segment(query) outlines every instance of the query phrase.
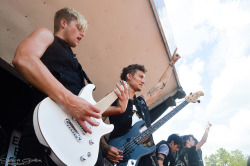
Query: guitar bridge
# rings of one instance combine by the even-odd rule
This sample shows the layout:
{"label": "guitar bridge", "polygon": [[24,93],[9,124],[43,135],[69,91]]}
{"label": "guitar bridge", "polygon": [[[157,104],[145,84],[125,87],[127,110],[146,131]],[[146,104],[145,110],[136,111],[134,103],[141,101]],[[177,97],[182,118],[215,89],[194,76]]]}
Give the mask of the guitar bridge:
{"label": "guitar bridge", "polygon": [[82,140],[82,138],[79,133],[74,126],[70,120],[71,119],[66,118],[64,121],[67,126],[77,140],[77,141],[81,142]]}

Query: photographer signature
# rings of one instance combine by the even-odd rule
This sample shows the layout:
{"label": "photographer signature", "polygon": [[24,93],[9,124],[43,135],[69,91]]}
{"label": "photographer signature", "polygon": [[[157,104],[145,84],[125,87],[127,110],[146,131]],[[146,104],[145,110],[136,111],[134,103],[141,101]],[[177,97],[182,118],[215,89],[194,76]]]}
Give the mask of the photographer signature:
{"label": "photographer signature", "polygon": [[[17,165],[27,165],[33,162],[38,162],[42,163],[41,159],[38,159],[34,158],[36,159],[26,158],[21,160],[19,159],[14,159],[10,158],[8,162],[8,165],[14,165],[12,164]],[[0,163],[3,164],[5,164],[7,159],[3,158],[1,160],[0,158]]]}

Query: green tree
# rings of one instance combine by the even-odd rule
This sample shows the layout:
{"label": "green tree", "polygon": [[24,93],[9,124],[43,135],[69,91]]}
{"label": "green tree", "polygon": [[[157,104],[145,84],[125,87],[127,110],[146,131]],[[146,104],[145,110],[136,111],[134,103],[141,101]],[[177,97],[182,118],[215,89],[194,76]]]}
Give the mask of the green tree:
{"label": "green tree", "polygon": [[205,156],[205,160],[206,166],[246,166],[247,164],[247,160],[248,156],[243,154],[241,151],[237,150],[231,151],[230,153],[223,148],[219,148],[215,154],[211,154],[210,156]]}

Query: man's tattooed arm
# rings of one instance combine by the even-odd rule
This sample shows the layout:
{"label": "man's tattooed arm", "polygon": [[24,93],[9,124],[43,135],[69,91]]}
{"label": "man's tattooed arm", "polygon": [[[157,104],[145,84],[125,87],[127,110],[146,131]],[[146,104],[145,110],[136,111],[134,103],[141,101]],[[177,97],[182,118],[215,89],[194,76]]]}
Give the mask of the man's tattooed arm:
{"label": "man's tattooed arm", "polygon": [[150,96],[150,97],[154,95],[156,92],[160,91],[165,88],[166,84],[166,83],[163,82],[162,85],[163,83],[162,87],[159,88],[158,86],[154,87],[151,91],[148,92]]}
{"label": "man's tattooed arm", "polygon": [[163,86],[159,89],[164,89],[164,88],[166,85],[167,84],[163,82]]}
{"label": "man's tattooed arm", "polygon": [[154,95],[159,89],[158,85],[157,87],[155,87],[150,91],[148,92],[150,96],[150,97]]}

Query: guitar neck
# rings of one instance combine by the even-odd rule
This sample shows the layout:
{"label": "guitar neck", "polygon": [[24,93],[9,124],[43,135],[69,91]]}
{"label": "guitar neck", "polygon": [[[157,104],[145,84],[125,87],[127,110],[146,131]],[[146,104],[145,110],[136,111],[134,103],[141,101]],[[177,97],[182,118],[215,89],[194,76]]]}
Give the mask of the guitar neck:
{"label": "guitar neck", "polygon": [[183,108],[189,103],[186,99],[185,101],[176,107],[170,112],[154,124],[151,126],[146,130],[136,137],[134,138],[134,142],[138,144],[140,144],[148,137],[153,133],[165,123],[170,119]]}
{"label": "guitar neck", "polygon": [[112,92],[102,99],[97,103],[96,102],[96,106],[102,111],[100,113],[102,114],[117,98],[117,96],[114,92],[113,90]]}

